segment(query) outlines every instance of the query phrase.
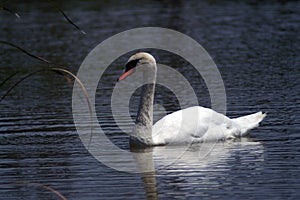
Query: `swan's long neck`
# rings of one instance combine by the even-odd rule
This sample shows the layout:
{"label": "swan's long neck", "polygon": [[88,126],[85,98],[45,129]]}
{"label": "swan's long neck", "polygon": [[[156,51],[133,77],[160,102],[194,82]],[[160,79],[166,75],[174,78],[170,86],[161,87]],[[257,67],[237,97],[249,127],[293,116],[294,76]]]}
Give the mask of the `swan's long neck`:
{"label": "swan's long neck", "polygon": [[142,89],[140,101],[138,112],[135,123],[138,124],[145,126],[151,126],[152,128],[153,120],[153,105],[154,97],[155,85],[154,83],[150,83],[142,86]]}
{"label": "swan's long neck", "polygon": [[154,145],[153,142],[152,136],[153,114],[153,106],[155,89],[156,73],[156,65],[155,68],[151,70],[145,71],[143,75],[144,77],[144,84],[142,87],[141,95],[140,100],[138,111],[135,123],[135,127],[133,133],[130,138],[130,145],[133,146],[149,146]]}

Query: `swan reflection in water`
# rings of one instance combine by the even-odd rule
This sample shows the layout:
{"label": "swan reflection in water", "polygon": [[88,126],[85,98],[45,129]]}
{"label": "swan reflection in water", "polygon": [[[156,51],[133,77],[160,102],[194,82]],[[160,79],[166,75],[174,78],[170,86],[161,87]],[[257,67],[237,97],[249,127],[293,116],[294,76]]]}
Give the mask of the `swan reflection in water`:
{"label": "swan reflection in water", "polygon": [[[253,158],[253,162],[260,162],[264,160],[263,156],[264,150],[263,145],[259,142],[255,142],[250,138],[243,138],[233,142],[220,142],[213,144],[206,143],[198,144],[194,144],[188,148],[181,146],[161,146],[151,147],[138,151],[143,151],[143,153],[134,154],[135,161],[141,173],[140,174],[147,195],[147,199],[159,199],[159,187],[168,187],[169,184],[172,187],[179,188],[183,187],[182,184],[194,185],[198,185],[197,187],[201,188],[201,185],[217,186],[225,183],[228,171],[232,169],[232,161],[239,158],[239,165],[247,165],[247,158]],[[216,176],[219,174],[224,174],[224,179],[216,181],[210,179],[202,178],[208,176]],[[242,163],[244,159],[246,163]],[[160,179],[158,183],[157,178]],[[151,169],[154,171],[149,171]]]}

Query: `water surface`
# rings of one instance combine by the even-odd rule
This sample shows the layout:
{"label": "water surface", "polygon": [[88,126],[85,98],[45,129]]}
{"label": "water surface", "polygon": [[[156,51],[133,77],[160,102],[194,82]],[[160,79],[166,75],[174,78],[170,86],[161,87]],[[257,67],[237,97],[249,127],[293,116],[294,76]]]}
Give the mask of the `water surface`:
{"label": "water surface", "polygon": [[[150,150],[157,169],[155,173],[142,174],[131,174],[110,169],[92,157],[81,143],[74,126],[72,114],[72,88],[63,77],[51,72],[40,73],[24,81],[10,93],[0,105],[0,199],[59,199],[56,195],[42,188],[28,185],[15,185],[10,183],[19,182],[32,182],[50,186],[58,191],[68,199],[156,199],[298,199],[300,183],[300,135],[299,130],[300,98],[299,37],[300,5],[298,1],[276,2],[267,1],[246,3],[235,1],[171,1],[144,1],[119,2],[111,1],[75,1],[70,3],[64,2],[58,4],[87,34],[83,35],[67,22],[59,11],[47,2],[28,3],[9,1],[4,5],[19,13],[20,20],[5,12],[0,11],[1,40],[10,41],[52,61],[63,64],[67,69],[76,72],[86,55],[100,42],[117,33],[133,28],[147,26],[154,26],[174,29],[188,35],[204,46],[216,63],[221,73],[225,85],[227,97],[227,116],[237,117],[261,110],[267,112],[268,116],[259,127],[251,132],[251,138],[234,142],[217,144],[209,156],[202,158],[200,152],[201,145],[192,146],[179,161],[163,167],[159,165],[169,160],[164,147],[156,147]],[[112,63],[98,85],[96,105],[98,119],[106,134],[115,144],[124,149],[128,149],[128,136],[118,128],[112,116],[110,105],[110,97],[117,78],[122,71],[124,62],[128,59],[129,53]],[[1,45],[0,82],[19,69],[22,72],[1,87],[1,94],[23,74],[45,65],[9,47]],[[209,94],[204,82],[196,77],[191,65],[178,56],[161,50],[151,50],[159,62],[173,67],[187,78],[197,93],[199,104],[209,108],[210,104]],[[155,103],[162,105],[168,114],[180,108],[173,93],[162,87],[157,87]],[[137,113],[138,90],[131,100],[130,109],[133,119]],[[174,151],[174,155],[182,147],[173,147],[167,151]],[[157,109],[155,113],[157,118],[165,113]]]}

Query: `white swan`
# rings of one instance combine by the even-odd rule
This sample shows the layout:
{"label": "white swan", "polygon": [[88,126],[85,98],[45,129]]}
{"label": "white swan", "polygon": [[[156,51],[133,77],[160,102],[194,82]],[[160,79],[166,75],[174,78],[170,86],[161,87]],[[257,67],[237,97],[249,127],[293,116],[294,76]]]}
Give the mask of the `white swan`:
{"label": "white swan", "polygon": [[147,53],[141,52],[130,57],[125,67],[125,72],[117,79],[120,81],[132,74],[136,70],[141,70],[143,74],[144,84],[142,87],[140,102],[134,129],[130,137],[130,146],[146,146],[163,145],[173,143],[192,143],[222,140],[232,139],[246,135],[250,129],[257,127],[267,114],[260,112],[242,117],[231,119],[222,114],[215,112],[214,110],[198,106],[191,107],[177,111],[166,116],[153,125],[153,105],[155,86],[157,68],[155,58],[151,55]]}

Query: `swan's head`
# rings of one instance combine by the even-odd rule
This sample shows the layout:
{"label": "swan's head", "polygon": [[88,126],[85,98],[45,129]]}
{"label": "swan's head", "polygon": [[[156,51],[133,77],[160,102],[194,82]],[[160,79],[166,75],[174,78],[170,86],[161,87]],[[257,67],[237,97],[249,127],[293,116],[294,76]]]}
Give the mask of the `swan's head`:
{"label": "swan's head", "polygon": [[156,61],[154,57],[151,54],[143,52],[139,52],[141,53],[137,53],[130,57],[125,66],[125,70],[123,74],[118,78],[118,81],[120,81],[124,79],[128,76],[132,74],[137,69],[145,69],[156,70]]}

